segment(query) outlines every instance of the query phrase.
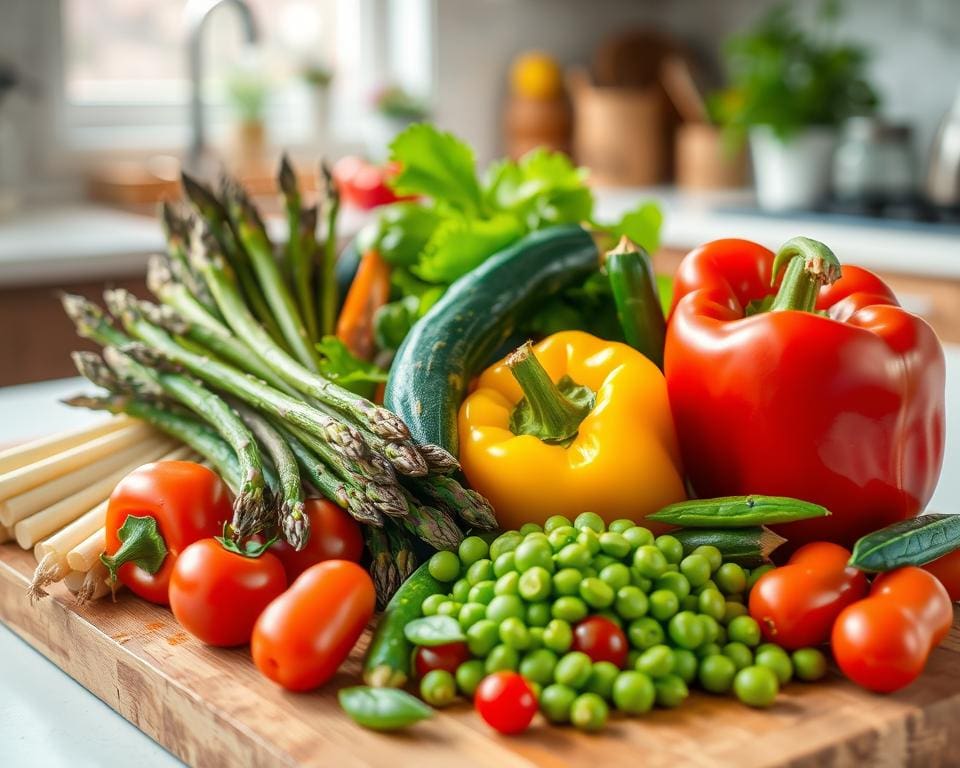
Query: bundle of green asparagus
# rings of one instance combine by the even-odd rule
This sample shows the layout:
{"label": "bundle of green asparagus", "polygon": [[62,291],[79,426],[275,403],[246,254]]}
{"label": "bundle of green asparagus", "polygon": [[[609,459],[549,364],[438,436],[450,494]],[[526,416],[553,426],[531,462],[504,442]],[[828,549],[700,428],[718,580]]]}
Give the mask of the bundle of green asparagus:
{"label": "bundle of green asparagus", "polygon": [[497,525],[488,501],[450,476],[459,468],[455,458],[439,446],[416,444],[398,416],[324,375],[324,350],[330,342],[338,303],[334,273],[337,195],[327,172],[321,206],[326,215],[326,238],[317,237],[318,207],[304,207],[292,166],[283,158],[279,176],[289,232],[286,248],[275,249],[256,207],[235,180],[223,179],[220,195],[184,173],[183,185],[191,208],[182,213],[169,204],[161,209],[168,251],[149,260],[148,287],[161,304],[142,301],[124,290],[108,290],[104,296],[110,315],[84,297],[65,295],[62,302],[79,335],[103,346],[102,353],[78,352],[73,357],[80,373],[109,393],[68,399],[70,405],[126,413],[150,423],[188,444],[214,466],[235,495],[232,529],[235,536],[282,535],[293,547],[302,548],[311,534],[303,503],[306,494],[321,495],[343,506],[364,528],[379,597],[385,601],[416,565],[414,538],[436,549],[454,549],[463,537],[462,528],[491,530]]}

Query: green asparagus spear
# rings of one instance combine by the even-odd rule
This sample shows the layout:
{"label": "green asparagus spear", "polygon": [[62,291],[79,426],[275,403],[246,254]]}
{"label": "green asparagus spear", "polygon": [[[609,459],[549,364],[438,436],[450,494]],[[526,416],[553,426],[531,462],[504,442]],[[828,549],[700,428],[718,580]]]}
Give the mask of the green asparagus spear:
{"label": "green asparagus spear", "polygon": [[378,608],[382,610],[399,587],[401,583],[400,572],[390,550],[390,542],[384,529],[368,528],[364,528],[364,535],[367,547],[371,557],[370,570],[374,583]]}
{"label": "green asparagus spear", "polygon": [[324,161],[321,165],[321,177],[323,181],[323,209],[326,214],[326,228],[320,284],[321,295],[319,300],[320,322],[320,337],[335,334],[336,317],[339,305],[336,276],[337,223],[340,204],[340,196],[329,165]]}
{"label": "green asparagus spear", "polygon": [[451,516],[445,512],[422,504],[407,491],[403,491],[408,504],[407,515],[399,519],[405,529],[438,550],[456,550],[463,538],[463,534],[460,530]]}
{"label": "green asparagus spear", "polygon": [[475,491],[463,488],[455,479],[443,476],[432,476],[423,478],[411,478],[404,481],[406,486],[418,496],[440,509],[456,515],[467,525],[473,528],[486,531],[497,529],[498,523],[491,506],[486,499]]}
{"label": "green asparagus spear", "polygon": [[385,527],[391,552],[399,573],[401,583],[407,579],[417,568],[417,560],[411,540],[405,531],[394,525]]}
{"label": "green asparagus spear", "polygon": [[188,218],[179,215],[170,203],[164,202],[161,206],[161,224],[167,244],[167,253],[168,269],[173,273],[195,300],[202,305],[207,312],[218,320],[222,320],[213,298],[204,282],[193,270],[189,263],[188,246],[190,235],[190,226]]}
{"label": "green asparagus spear", "polygon": [[315,235],[317,217],[316,208],[303,208],[296,174],[285,152],[281,158],[281,163],[278,175],[278,185],[283,193],[288,229],[288,239],[285,252],[287,270],[310,343],[314,344],[319,340],[312,284],[313,257],[316,244]]}

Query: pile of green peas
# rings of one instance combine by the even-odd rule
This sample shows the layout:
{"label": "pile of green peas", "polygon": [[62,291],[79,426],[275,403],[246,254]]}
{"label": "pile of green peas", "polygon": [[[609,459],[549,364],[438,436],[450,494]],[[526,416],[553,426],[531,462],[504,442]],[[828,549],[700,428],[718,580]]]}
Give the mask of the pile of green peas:
{"label": "pile of green peas", "polygon": [[[541,713],[552,723],[569,723],[588,732],[604,728],[612,706],[628,715],[641,715],[654,707],[673,708],[683,703],[693,685],[713,694],[731,694],[754,708],[772,705],[782,685],[794,678],[810,682],[826,674],[826,659],[818,649],[806,648],[790,654],[775,643],[763,643],[759,624],[748,615],[746,604],[750,588],[772,565],[749,570],[727,561],[715,546],[701,546],[686,554],[679,540],[671,535],[656,536],[648,529],[623,518],[606,525],[598,515],[587,512],[572,521],[563,516],[551,516],[544,525],[526,524],[518,531],[505,532],[490,543],[475,535],[464,539],[457,552],[437,552],[427,566],[434,579],[452,586],[449,593],[429,595],[420,606],[423,616],[442,615],[456,618],[466,637],[471,659],[459,664],[454,674],[442,669],[432,670],[421,680],[421,696],[436,707],[451,703],[458,692],[471,698],[484,676],[503,669],[519,672],[536,692]],[[573,649],[576,623],[593,616],[604,617],[621,629],[630,644],[626,665],[622,669],[608,661],[593,662],[586,653]]]}

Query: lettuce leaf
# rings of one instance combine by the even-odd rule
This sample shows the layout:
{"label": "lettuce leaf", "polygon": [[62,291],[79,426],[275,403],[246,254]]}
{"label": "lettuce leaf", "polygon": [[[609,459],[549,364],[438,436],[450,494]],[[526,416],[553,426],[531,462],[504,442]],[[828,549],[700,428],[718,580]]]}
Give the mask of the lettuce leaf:
{"label": "lettuce leaf", "polygon": [[387,381],[387,372],[375,364],[356,358],[338,338],[327,335],[315,346],[321,358],[319,368],[320,374],[349,390],[365,397],[372,397],[377,384]]}
{"label": "lettuce leaf", "polygon": [[428,282],[448,284],[477,267],[490,256],[506,247],[524,235],[526,231],[515,217],[504,214],[498,214],[488,219],[473,219],[458,217],[447,218],[437,227],[422,253],[418,265],[411,269],[415,275]]}
{"label": "lettuce leaf", "polygon": [[636,244],[642,247],[650,253],[654,253],[660,246],[660,235],[663,219],[662,211],[659,205],[651,200],[641,204],[636,208],[625,213],[618,222],[607,225],[600,224],[599,227],[611,233],[616,240],[625,235]]}

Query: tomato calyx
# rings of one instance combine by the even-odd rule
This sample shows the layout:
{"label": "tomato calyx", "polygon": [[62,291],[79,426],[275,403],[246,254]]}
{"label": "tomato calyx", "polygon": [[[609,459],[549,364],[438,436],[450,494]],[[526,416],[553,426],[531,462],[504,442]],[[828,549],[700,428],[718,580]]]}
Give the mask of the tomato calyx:
{"label": "tomato calyx", "polygon": [[255,559],[263,555],[279,538],[275,535],[265,541],[260,537],[252,537],[245,540],[238,540],[232,534],[233,529],[229,523],[225,521],[222,535],[213,537],[226,551],[248,558]]}
{"label": "tomato calyx", "polygon": [[117,531],[117,537],[121,543],[120,548],[112,555],[100,554],[100,560],[108,568],[110,586],[114,591],[117,581],[117,572],[123,564],[132,563],[152,575],[159,571],[168,553],[168,548],[158,529],[156,519],[149,516],[131,516],[126,518],[123,524]]}

